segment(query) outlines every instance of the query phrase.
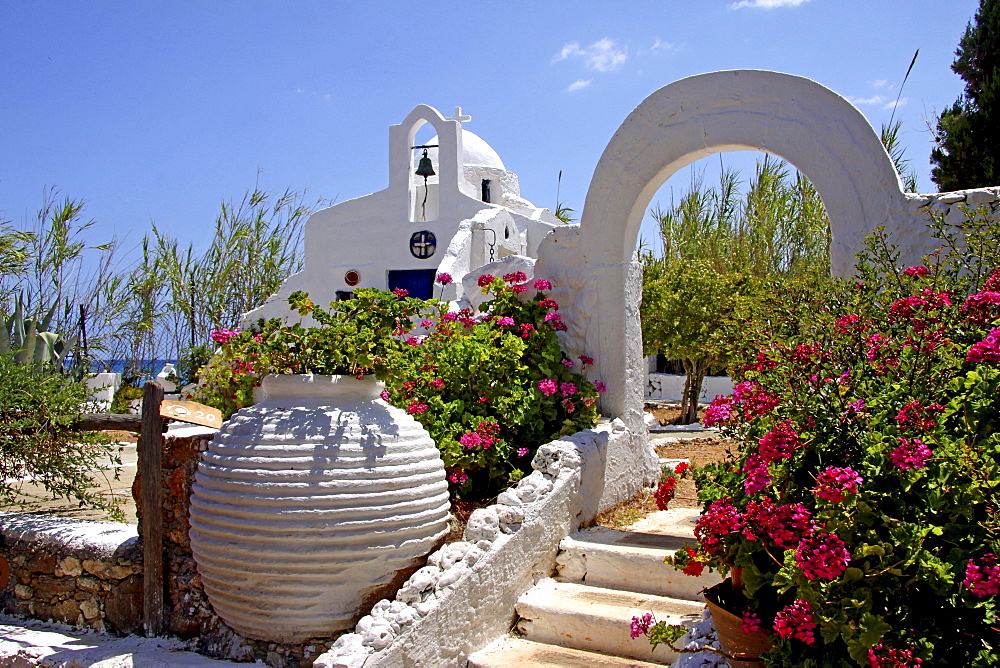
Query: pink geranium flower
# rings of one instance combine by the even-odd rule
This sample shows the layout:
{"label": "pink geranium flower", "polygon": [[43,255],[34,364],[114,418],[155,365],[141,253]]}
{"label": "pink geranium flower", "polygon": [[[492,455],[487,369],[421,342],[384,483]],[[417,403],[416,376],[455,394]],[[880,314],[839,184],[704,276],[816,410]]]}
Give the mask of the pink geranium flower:
{"label": "pink geranium flower", "polygon": [[540,392],[546,396],[550,396],[558,391],[558,382],[552,379],[545,379],[538,381],[537,386]]}

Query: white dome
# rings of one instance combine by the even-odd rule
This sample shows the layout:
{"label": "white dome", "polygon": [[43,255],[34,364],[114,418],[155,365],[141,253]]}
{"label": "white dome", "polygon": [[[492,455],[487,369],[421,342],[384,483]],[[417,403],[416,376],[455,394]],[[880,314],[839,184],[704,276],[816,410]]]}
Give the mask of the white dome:
{"label": "white dome", "polygon": [[[507,171],[499,155],[487,142],[473,132],[463,129],[462,133],[463,151],[463,165],[470,166],[479,166],[499,169]],[[436,149],[431,149],[429,154],[435,163],[437,162]],[[436,144],[440,142],[436,135],[426,143],[430,144]]]}
{"label": "white dome", "polygon": [[507,171],[500,157],[492,147],[480,137],[473,132],[463,129],[463,164],[471,166],[483,166]]}

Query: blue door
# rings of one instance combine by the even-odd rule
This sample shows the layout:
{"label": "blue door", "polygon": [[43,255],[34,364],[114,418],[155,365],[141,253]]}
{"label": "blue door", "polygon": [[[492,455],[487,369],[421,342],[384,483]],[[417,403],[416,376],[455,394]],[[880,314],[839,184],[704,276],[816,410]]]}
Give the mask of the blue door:
{"label": "blue door", "polygon": [[408,296],[423,299],[428,299],[432,297],[436,269],[421,269],[417,270],[389,270],[388,275],[388,287],[389,291],[399,288],[407,290]]}

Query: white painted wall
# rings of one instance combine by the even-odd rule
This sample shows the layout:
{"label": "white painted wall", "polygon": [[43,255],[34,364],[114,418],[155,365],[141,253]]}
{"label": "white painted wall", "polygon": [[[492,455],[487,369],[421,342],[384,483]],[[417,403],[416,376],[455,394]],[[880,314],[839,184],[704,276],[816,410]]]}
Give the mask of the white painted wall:
{"label": "white painted wall", "polygon": [[[648,373],[645,391],[645,399],[682,402],[686,376],[677,374]],[[709,403],[718,395],[727,396],[731,395],[733,391],[733,381],[727,376],[709,376],[704,379],[699,399],[700,402]]]}
{"label": "white painted wall", "polygon": [[90,375],[85,380],[86,385],[90,391],[88,398],[89,401],[94,402],[96,412],[104,412],[109,411],[115,393],[121,384],[121,373],[104,372]]}

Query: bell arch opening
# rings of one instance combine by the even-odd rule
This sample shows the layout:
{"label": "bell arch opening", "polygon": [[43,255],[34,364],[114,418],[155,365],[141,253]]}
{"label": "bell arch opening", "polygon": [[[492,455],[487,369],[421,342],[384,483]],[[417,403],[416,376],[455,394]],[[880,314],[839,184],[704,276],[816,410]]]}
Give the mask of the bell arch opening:
{"label": "bell arch opening", "polygon": [[409,166],[409,222],[429,222],[437,220],[440,214],[440,165],[438,145],[431,140],[438,136],[438,131],[428,119],[419,119],[411,127],[408,134],[410,147]]}

